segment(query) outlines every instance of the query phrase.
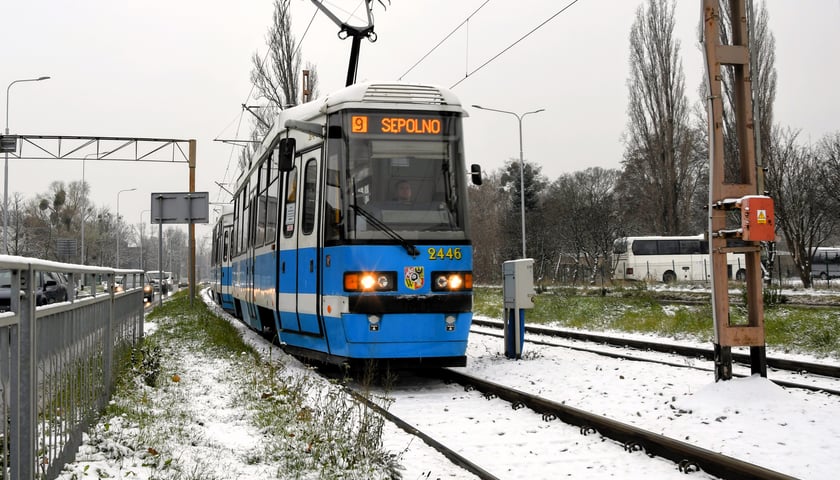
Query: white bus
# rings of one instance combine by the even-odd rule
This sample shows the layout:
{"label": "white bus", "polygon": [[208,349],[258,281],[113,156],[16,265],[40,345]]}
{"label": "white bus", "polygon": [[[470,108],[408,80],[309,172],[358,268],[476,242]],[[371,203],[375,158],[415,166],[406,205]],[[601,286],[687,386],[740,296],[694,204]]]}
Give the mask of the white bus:
{"label": "white bus", "polygon": [[817,247],[814,251],[811,261],[811,277],[823,280],[840,277],[840,248],[836,247]]}
{"label": "white bus", "polygon": [[[661,281],[668,284],[677,281],[693,282],[710,281],[712,272],[708,244],[702,234],[695,236],[660,236],[626,237],[615,240],[613,253],[614,279],[625,280]],[[746,278],[746,266],[744,254],[727,253],[728,278],[744,282]]]}

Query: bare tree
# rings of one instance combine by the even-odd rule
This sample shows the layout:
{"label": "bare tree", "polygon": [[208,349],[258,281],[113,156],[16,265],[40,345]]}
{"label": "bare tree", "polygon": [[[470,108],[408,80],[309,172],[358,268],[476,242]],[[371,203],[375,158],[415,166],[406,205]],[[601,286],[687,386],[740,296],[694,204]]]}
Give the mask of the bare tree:
{"label": "bare tree", "polygon": [[[291,32],[292,19],[291,15],[290,0],[275,0],[274,7],[273,20],[266,37],[266,42],[268,49],[265,59],[256,51],[252,56],[251,80],[257,92],[256,97],[266,103],[248,110],[257,118],[252,118],[251,132],[249,136],[252,143],[240,152],[238,162],[240,169],[247,171],[250,166],[249,162],[258,144],[268,132],[278,111],[296,105],[301,101],[300,80],[302,76],[300,46]],[[307,69],[309,73],[309,97],[315,99],[318,95],[318,78],[317,69],[314,64],[307,62]]]}
{"label": "bare tree", "polygon": [[821,168],[821,174],[817,176],[821,184],[821,196],[829,200],[834,216],[840,218],[840,184],[840,131],[831,133],[822,138],[817,147],[816,154],[819,160]]}
{"label": "bare tree", "polygon": [[10,209],[9,213],[10,219],[10,228],[12,228],[12,240],[8,250],[11,255],[30,256],[25,248],[29,245],[25,242],[26,234],[25,222],[26,218],[25,214],[26,202],[23,196],[20,192],[15,192],[10,202]]}
{"label": "bare tree", "polygon": [[500,175],[497,171],[486,175],[481,186],[469,186],[469,213],[472,236],[476,240],[473,245],[473,270],[477,281],[487,283],[501,281],[501,263],[508,258],[503,255],[507,241],[502,228],[502,220],[509,211],[507,207],[507,194],[501,184]]}
{"label": "bare tree", "polygon": [[[258,92],[257,97],[267,101],[272,110],[281,110],[297,104],[300,100],[300,78],[302,74],[299,44],[291,32],[291,17],[290,0],[275,0],[274,7],[273,21],[266,38],[268,49],[268,59],[264,63],[258,51],[252,55],[252,63],[251,80]],[[312,98],[317,97],[317,75],[316,66],[307,63],[307,68],[310,72],[309,83]]]}
{"label": "bare tree", "polygon": [[680,43],[674,36],[674,3],[666,0],[648,0],[647,8],[639,7],[630,34],[630,58],[631,76],[629,80],[628,128],[625,137],[624,171],[619,186],[628,217],[635,219],[643,233],[666,234],[697,233],[688,231],[693,217],[700,214],[699,207],[693,201],[705,160],[697,149],[699,134],[691,125],[689,115],[690,111],[685,93],[684,75],[679,55]]}
{"label": "bare tree", "polygon": [[811,287],[811,255],[815,248],[823,244],[838,227],[838,219],[828,206],[825,197],[821,195],[820,186],[814,177],[820,170],[820,163],[811,148],[799,145],[797,141],[799,133],[788,129],[782,130],[778,128],[774,130],[767,158],[767,186],[774,198],[777,225],[781,230],[794,264],[805,287]]}
{"label": "bare tree", "polygon": [[612,251],[613,242],[620,234],[622,221],[616,206],[615,189],[621,174],[619,170],[604,169],[596,167],[563,175],[549,187],[544,210],[547,216],[544,228],[551,230],[551,235],[557,239],[557,254],[555,258],[554,274],[556,279],[564,265],[570,264],[575,267],[571,273],[573,282],[579,280],[578,275],[586,275],[591,283],[595,281],[602,266],[605,276],[609,276],[609,268],[605,261]]}

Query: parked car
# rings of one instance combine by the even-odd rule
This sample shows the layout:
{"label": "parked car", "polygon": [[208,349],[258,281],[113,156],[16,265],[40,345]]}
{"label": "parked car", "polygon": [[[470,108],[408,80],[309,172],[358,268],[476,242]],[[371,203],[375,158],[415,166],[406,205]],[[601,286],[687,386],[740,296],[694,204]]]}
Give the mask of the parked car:
{"label": "parked car", "polygon": [[[63,302],[68,300],[67,284],[66,278],[62,273],[54,272],[35,272],[35,281],[36,285],[35,296],[36,306],[46,305],[58,302]],[[10,311],[11,273],[9,270],[0,270],[0,312]],[[20,288],[26,288],[23,283]]]}
{"label": "parked car", "polygon": [[144,303],[150,303],[154,301],[154,296],[155,288],[152,282],[151,278],[148,274],[144,274],[143,299]]}
{"label": "parked car", "polygon": [[115,293],[119,293],[124,291],[125,289],[125,280],[124,276],[121,275],[117,275],[116,277],[115,275],[113,289]]}
{"label": "parked car", "polygon": [[161,271],[147,271],[145,273],[153,287],[155,292],[161,292],[162,295],[166,295],[170,290],[170,285],[167,279],[167,274],[170,272],[163,272],[163,281],[161,281]]}

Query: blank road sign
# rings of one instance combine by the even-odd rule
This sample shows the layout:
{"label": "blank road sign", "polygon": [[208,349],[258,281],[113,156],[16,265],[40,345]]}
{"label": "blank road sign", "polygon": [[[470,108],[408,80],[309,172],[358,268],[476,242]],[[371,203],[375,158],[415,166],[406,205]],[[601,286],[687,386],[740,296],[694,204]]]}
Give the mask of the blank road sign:
{"label": "blank road sign", "polygon": [[151,224],[180,224],[209,223],[209,192],[164,192],[151,194]]}
{"label": "blank road sign", "polygon": [[12,153],[16,152],[17,148],[17,143],[18,135],[0,135],[0,153]]}

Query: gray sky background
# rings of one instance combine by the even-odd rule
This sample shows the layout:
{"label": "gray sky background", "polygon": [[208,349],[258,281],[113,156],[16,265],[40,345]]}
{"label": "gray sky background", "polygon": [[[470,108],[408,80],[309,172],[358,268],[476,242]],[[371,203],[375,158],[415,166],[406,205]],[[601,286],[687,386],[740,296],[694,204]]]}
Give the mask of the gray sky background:
{"label": "gray sky background", "polygon": [[[212,140],[235,137],[242,117],[239,135],[243,139],[252,119],[239,106],[249,100],[250,55],[266,51],[265,36],[272,19],[273,1],[167,0],[124,1],[102,0],[36,0],[3,2],[0,32],[0,85],[5,89],[13,80],[48,75],[51,80],[13,85],[10,92],[9,127],[12,134],[111,136],[197,139],[197,191],[210,191],[211,202],[229,200],[214,183],[236,180],[236,148]],[[626,119],[629,31],[641,0],[581,0],[469,78],[464,77],[564,7],[567,0],[529,0],[518,2],[489,1],[470,21],[406,76],[410,67],[483,4],[485,0],[392,0],[386,11],[375,5],[376,43],[362,42],[358,80],[404,80],[452,87],[470,113],[465,125],[468,161],[490,172],[519,155],[517,123],[513,116],[473,109],[470,104],[520,112],[546,108],[523,122],[525,159],[540,164],[550,181],[565,173],[593,166],[620,168]],[[823,134],[840,130],[840,65],[836,62],[840,35],[840,0],[767,0],[771,28],[776,40],[778,86],[774,121],[803,131],[802,138],[816,142]],[[138,224],[153,192],[189,190],[187,165],[88,161],[85,168],[94,203],[116,208],[118,190],[137,188],[120,196],[120,212],[127,223]],[[337,39],[338,28],[308,0],[292,0],[294,33],[301,42],[304,60],[317,64],[322,94],[344,86],[351,41]],[[11,160],[8,190],[30,196],[47,191],[51,181],[82,179],[81,161]],[[690,101],[696,101],[704,66],[697,30],[702,1],[678,0],[676,21]],[[353,11],[361,0],[334,0],[328,5]]]}

